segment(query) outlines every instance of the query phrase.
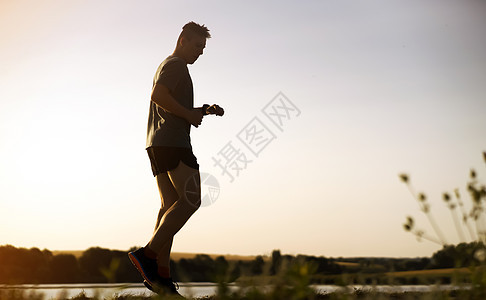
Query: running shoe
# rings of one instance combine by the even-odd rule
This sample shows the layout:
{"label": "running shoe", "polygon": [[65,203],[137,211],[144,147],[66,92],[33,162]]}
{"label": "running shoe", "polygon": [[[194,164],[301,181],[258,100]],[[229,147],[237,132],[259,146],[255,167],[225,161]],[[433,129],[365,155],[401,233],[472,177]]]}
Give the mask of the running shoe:
{"label": "running shoe", "polygon": [[150,284],[148,281],[144,280],[144,285],[150,290],[158,294],[163,295],[169,295],[176,298],[181,299],[185,299],[183,296],[178,293],[179,286],[178,285],[172,278],[163,278],[159,276]]}
{"label": "running shoe", "polygon": [[143,247],[137,250],[127,253],[132,263],[136,268],[142,276],[144,280],[145,280],[151,285],[154,280],[158,277],[157,270],[157,263],[155,259],[151,259],[145,256]]}

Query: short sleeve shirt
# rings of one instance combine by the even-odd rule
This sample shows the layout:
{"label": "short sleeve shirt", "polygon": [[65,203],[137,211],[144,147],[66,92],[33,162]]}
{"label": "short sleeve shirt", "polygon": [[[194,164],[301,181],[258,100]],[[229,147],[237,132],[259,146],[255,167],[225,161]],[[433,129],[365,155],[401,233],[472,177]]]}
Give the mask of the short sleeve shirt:
{"label": "short sleeve shirt", "polygon": [[[146,148],[154,146],[163,146],[191,148],[190,133],[191,124],[187,121],[163,109],[152,101],[150,101],[146,143]],[[188,109],[193,109],[193,87],[191,78],[185,61],[180,58],[173,56],[169,56],[159,66],[153,80],[153,87],[157,84],[162,84],[167,87],[175,100],[184,107]]]}

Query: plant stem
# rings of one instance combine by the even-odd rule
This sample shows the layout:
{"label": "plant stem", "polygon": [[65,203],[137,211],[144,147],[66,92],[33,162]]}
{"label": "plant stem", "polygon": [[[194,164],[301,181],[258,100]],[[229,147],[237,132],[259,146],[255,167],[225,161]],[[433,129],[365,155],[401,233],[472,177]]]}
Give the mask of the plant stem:
{"label": "plant stem", "polygon": [[430,212],[430,209],[425,209],[425,205],[424,205],[423,201],[421,201],[416,193],[410,183],[408,183],[407,186],[409,190],[412,195],[419,203],[421,207],[421,209],[426,215],[429,221],[439,240],[439,244],[443,245],[443,246],[447,244],[447,243],[443,235]]}
{"label": "plant stem", "polygon": [[455,208],[449,207],[451,212],[452,218],[454,222],[459,238],[461,241],[461,242],[465,243],[466,241],[466,237],[465,239],[464,233],[460,225],[460,224],[459,220],[457,216],[454,212]]}
{"label": "plant stem", "polygon": [[430,212],[426,212],[427,218],[428,216],[429,221],[437,235],[440,241],[443,246],[447,244],[446,240],[445,239],[435,221]]}
{"label": "plant stem", "polygon": [[412,232],[418,239],[422,239],[422,238],[434,243],[438,244],[443,246],[444,244],[440,241],[435,238],[430,236],[426,234],[423,231],[417,230],[413,232]]}
{"label": "plant stem", "polygon": [[461,212],[463,217],[462,219],[464,224],[467,228],[472,241],[473,240],[478,240],[478,237],[474,234],[474,230],[473,230],[469,221],[469,217],[464,208],[464,205],[461,198],[459,193],[457,189],[456,188],[455,193],[454,193],[458,204],[461,209]]}

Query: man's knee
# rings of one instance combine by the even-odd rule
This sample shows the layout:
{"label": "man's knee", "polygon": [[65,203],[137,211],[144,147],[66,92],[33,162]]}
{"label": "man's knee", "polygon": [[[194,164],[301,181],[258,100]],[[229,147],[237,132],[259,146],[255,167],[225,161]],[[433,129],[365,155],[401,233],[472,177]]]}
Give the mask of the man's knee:
{"label": "man's knee", "polygon": [[201,200],[200,193],[193,193],[195,194],[190,193],[186,193],[184,199],[189,206],[195,211],[201,206]]}

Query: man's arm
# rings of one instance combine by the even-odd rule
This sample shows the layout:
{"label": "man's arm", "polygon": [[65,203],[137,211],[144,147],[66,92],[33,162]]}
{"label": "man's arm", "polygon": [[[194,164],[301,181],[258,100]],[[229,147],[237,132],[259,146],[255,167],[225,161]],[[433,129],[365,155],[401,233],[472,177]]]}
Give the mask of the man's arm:
{"label": "man's arm", "polygon": [[224,110],[219,105],[215,104],[211,105],[205,104],[201,107],[196,108],[196,109],[200,109],[202,112],[203,116],[207,115],[212,114],[219,116],[223,116],[224,114]]}
{"label": "man's arm", "polygon": [[190,123],[196,127],[200,126],[202,119],[202,113],[200,109],[193,109],[191,110],[187,109],[177,102],[172,96],[168,88],[162,84],[155,84],[151,96],[151,100],[159,106],[173,114],[179,117],[186,119]]}

